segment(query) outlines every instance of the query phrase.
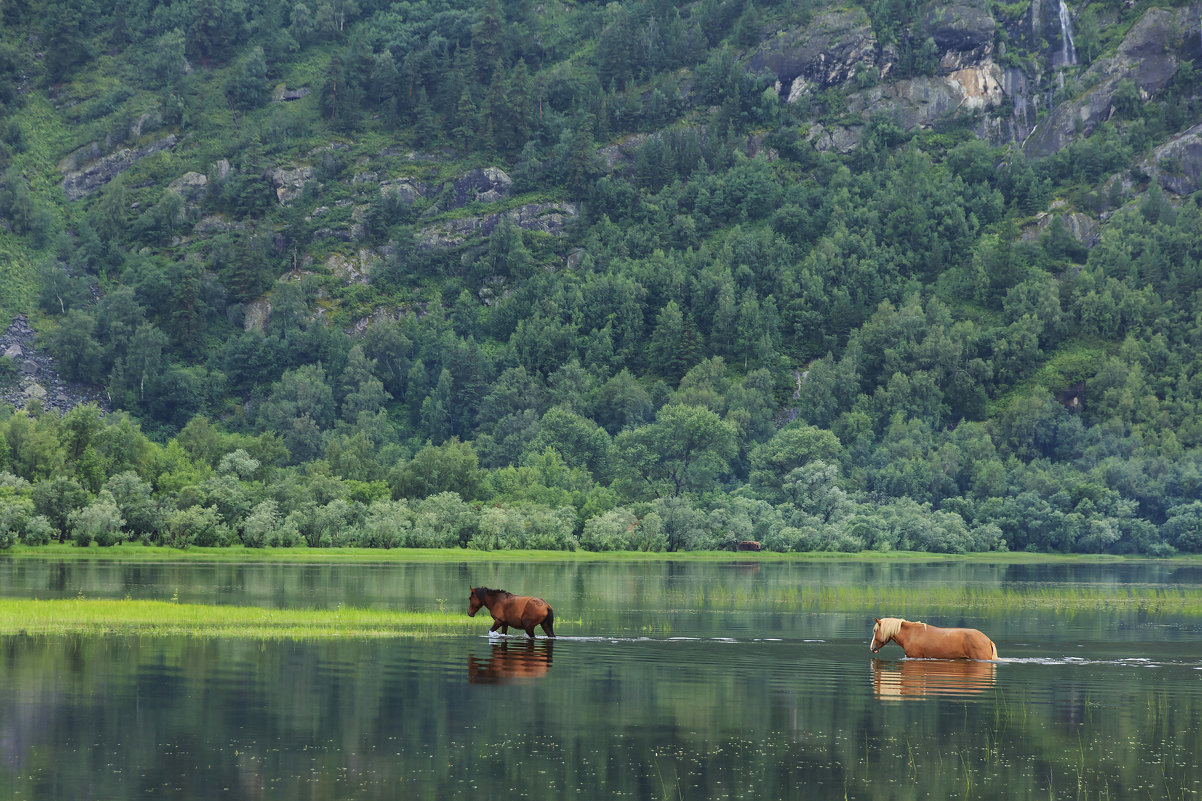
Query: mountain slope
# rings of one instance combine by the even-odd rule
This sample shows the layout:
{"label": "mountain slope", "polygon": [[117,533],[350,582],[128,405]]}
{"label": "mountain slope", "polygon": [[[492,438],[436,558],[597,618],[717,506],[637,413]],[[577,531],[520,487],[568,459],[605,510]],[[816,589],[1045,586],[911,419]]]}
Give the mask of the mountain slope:
{"label": "mountain slope", "polygon": [[[32,461],[12,433],[0,466],[14,476],[11,497],[30,501],[49,479],[74,475],[80,511],[102,504],[104,489],[128,468],[147,484],[163,518],[140,533],[152,539],[211,508],[213,538],[246,537],[252,510],[267,502],[297,540],[368,541],[372,512],[415,525],[416,503],[448,491],[476,504],[460,543],[697,548],[752,537],[779,549],[1034,549],[1161,552],[1202,548],[1199,428],[1199,83],[1193,64],[1201,55],[1200,6],[945,3],[832,6],[704,0],[699,3],[333,3],[249,6],[229,0],[95,8],[75,1],[3,5],[0,312],[27,315],[62,377],[97,389],[104,408],[129,411],[151,435],[138,458],[112,453],[85,466],[121,415],[84,425],[18,413],[2,426],[43,431],[55,456]],[[0,370],[16,400],[39,392],[11,358]],[[258,465],[244,474],[225,458],[239,449]]]}

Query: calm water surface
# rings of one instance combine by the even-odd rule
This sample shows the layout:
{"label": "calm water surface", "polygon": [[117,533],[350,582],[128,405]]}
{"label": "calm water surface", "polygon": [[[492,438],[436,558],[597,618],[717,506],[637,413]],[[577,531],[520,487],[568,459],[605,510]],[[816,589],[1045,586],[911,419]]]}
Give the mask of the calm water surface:
{"label": "calm water surface", "polygon": [[464,610],[469,582],[544,595],[556,606],[558,641],[476,636],[417,641],[258,642],[150,637],[11,637],[0,640],[0,799],[241,798],[289,799],[630,798],[647,799],[1198,798],[1202,790],[1202,632],[1197,618],[1109,611],[1086,614],[1010,608],[967,616],[923,616],[934,624],[976,626],[990,633],[1006,662],[988,663],[905,660],[894,645],[874,660],[867,650],[872,615],[908,614],[896,609],[799,610],[793,599],[828,590],[894,584],[915,587],[1089,587],[1100,583],[1173,589],[1202,584],[1202,567],[1165,563],[1040,565],[816,563],[724,565],[687,563],[488,565],[158,565],[0,560],[0,594],[27,597],[126,597],[275,606],[348,606]]}

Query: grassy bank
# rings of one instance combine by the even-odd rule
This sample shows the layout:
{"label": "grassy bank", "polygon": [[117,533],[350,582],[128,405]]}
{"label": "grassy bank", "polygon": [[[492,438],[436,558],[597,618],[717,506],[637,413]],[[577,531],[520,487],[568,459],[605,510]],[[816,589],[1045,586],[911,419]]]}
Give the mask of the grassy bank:
{"label": "grassy bank", "polygon": [[20,634],[49,635],[83,634],[90,635],[159,635],[261,639],[312,639],[338,637],[398,637],[421,638],[446,635],[480,634],[481,620],[473,620],[462,613],[408,612],[350,608],[326,609],[287,609],[179,603],[168,601],[135,600],[73,599],[52,600],[0,599],[0,636]]}
{"label": "grassy bank", "polygon": [[[94,545],[84,548],[69,544],[53,544],[41,546],[16,546],[0,552],[0,558],[62,560],[71,559],[159,562],[256,562],[311,563],[356,562],[366,563],[483,562],[659,561],[717,562],[844,561],[888,562],[893,561],[973,561],[995,563],[1112,563],[1127,560],[1148,560],[1148,557],[1131,556],[993,552],[962,554],[942,554],[922,552],[886,552],[868,551],[857,553],[826,552],[785,553],[765,552],[699,551],[656,552],[627,551],[611,552],[527,550],[487,551],[459,548],[401,549],[341,548],[255,548],[237,547],[176,549],[127,543],[103,548]],[[1202,563],[1202,555],[1172,557],[1173,561]]]}

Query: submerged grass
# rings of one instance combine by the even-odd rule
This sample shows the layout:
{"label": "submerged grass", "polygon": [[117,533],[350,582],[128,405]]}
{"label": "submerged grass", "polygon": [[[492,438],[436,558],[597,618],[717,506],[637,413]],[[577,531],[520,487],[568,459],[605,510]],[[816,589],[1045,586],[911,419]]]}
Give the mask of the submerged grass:
{"label": "submerged grass", "polygon": [[1134,611],[1157,615],[1170,614],[1202,618],[1202,586],[1163,587],[1126,585],[1080,586],[1076,585],[976,586],[923,584],[914,586],[809,586],[777,587],[761,595],[755,588],[715,585],[686,592],[679,602],[704,607],[766,603],[788,610],[822,612],[871,610],[876,616],[899,616],[914,620],[923,614],[958,612],[1009,612],[1043,610],[1058,612]]}
{"label": "submerged grass", "polygon": [[56,600],[0,599],[0,636],[20,634],[47,635],[88,634],[146,635],[216,637],[256,639],[302,639],[392,637],[423,638],[439,636],[481,633],[481,621],[469,618],[462,613],[408,612],[342,607],[334,609],[289,609],[177,603],[169,601],[96,599],[62,599]]}

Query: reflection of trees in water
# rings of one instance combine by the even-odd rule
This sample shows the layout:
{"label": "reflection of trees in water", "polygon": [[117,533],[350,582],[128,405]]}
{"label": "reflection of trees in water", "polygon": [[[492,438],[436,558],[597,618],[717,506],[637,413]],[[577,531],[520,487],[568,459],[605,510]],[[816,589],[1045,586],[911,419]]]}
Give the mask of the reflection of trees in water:
{"label": "reflection of trees in water", "polygon": [[[1175,688],[1195,677],[1178,671],[911,660],[870,664],[870,675],[914,703],[881,703],[865,680],[863,647],[687,643],[501,642],[483,648],[480,639],[308,642],[257,642],[184,638],[12,637],[0,644],[0,786],[14,787],[14,797],[39,797],[36,775],[53,777],[60,797],[129,798],[159,787],[158,797],[216,797],[227,786],[234,797],[252,797],[265,786],[285,797],[386,799],[402,785],[408,797],[451,798],[458,788],[490,784],[539,801],[563,798],[659,797],[661,775],[675,777],[684,796],[828,797],[831,786],[860,799],[897,798],[897,787],[879,778],[919,776],[934,797],[960,797],[969,773],[975,788],[1004,787],[1006,797],[1043,797],[1050,787],[1086,787],[1088,796],[1122,797],[1163,771],[1173,794],[1202,780],[1202,696]],[[483,672],[503,686],[472,684],[472,653],[478,682]],[[550,674],[554,647],[561,658]],[[1065,702],[1078,708],[1066,719]]]}

